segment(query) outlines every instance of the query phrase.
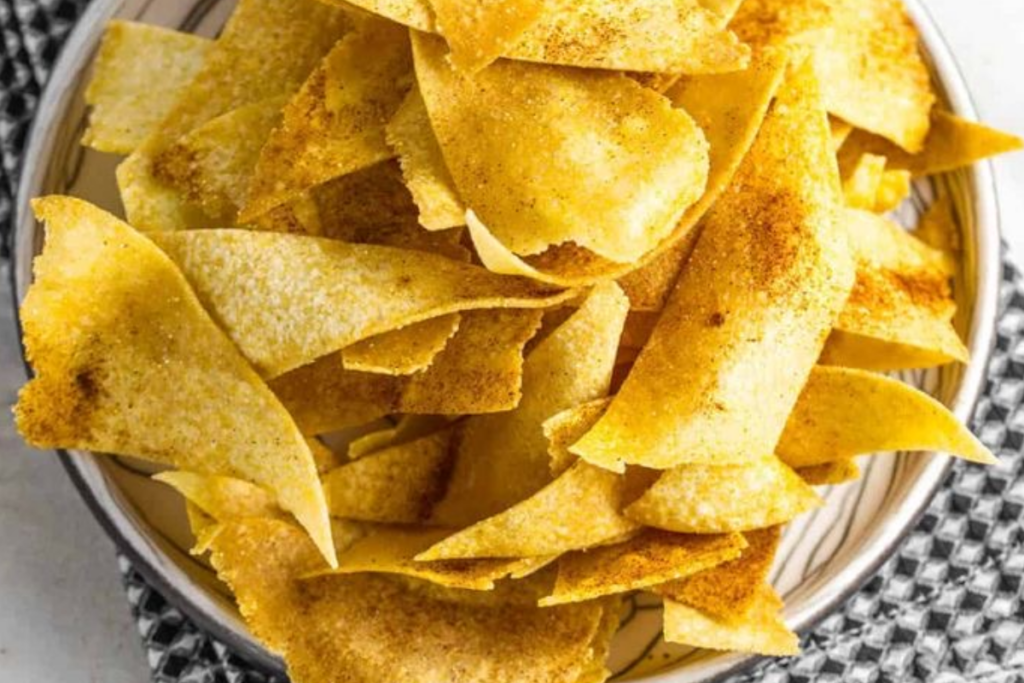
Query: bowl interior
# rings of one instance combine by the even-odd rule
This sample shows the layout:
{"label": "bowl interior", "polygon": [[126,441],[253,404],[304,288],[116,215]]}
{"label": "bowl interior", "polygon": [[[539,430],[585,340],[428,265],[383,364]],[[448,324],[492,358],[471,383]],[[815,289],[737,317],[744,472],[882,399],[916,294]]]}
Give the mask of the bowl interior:
{"label": "bowl interior", "polygon": [[[858,483],[821,489],[827,505],[787,528],[772,577],[786,601],[785,615],[790,626],[802,631],[833,610],[868,578],[915,522],[942,481],[950,463],[944,455],[901,453],[862,461],[863,478]],[[86,150],[78,145],[87,117],[82,95],[90,63],[107,20],[117,16],[214,37],[234,6],[234,0],[179,0],[173,3],[155,3],[144,0],[95,0],[78,26],[54,71],[36,123],[22,177],[16,240],[15,289],[19,302],[31,281],[31,257],[41,249],[42,234],[26,205],[30,197],[53,193],[73,194],[123,216],[113,177],[119,158]],[[265,670],[280,670],[281,663],[250,636],[224,587],[203,560],[190,556],[191,537],[180,497],[147,477],[154,469],[139,461],[74,452],[64,455],[69,473],[101,522],[150,581],[204,628]],[[950,405],[962,420],[968,420],[982,384],[986,360],[992,343],[998,293],[999,243],[995,198],[989,168],[984,166],[915,184],[913,196],[895,213],[901,222],[910,226],[940,191],[954,199],[962,256],[955,289],[959,306],[958,325],[975,358],[970,366],[901,374],[902,378]],[[699,681],[711,679],[752,663],[751,657],[707,653],[665,644],[661,637],[661,615],[657,600],[632,598],[613,648],[611,666],[621,680]],[[965,117],[974,115],[964,84],[940,35],[917,0],[907,2],[922,32],[935,79],[948,105]]]}

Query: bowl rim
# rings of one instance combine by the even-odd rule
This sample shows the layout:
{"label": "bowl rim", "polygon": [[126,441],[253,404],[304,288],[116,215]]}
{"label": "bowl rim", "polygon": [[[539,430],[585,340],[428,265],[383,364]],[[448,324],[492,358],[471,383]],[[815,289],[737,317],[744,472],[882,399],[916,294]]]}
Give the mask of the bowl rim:
{"label": "bowl rim", "polygon": [[[976,294],[968,344],[972,359],[962,374],[951,409],[962,422],[969,422],[983,390],[991,354],[995,344],[1002,266],[1001,215],[997,185],[990,161],[976,164],[968,175],[975,217],[974,252]],[[284,663],[250,636],[215,617],[221,608],[202,592],[179,587],[131,539],[140,535],[113,504],[103,501],[87,480],[82,461],[65,450],[56,450],[66,472],[95,519],[142,576],[197,625],[264,673],[279,674],[285,671]],[[947,457],[932,457],[920,475],[929,485],[915,487],[901,507],[901,524],[890,524],[872,539],[866,552],[861,552],[828,583],[836,588],[815,604],[786,612],[787,621],[802,633],[812,628],[863,587],[915,527],[953,466]],[[50,87],[64,75],[83,71],[103,26],[124,4],[125,0],[96,0],[79,18],[51,71],[51,78],[40,100],[31,126],[23,160],[50,158],[57,141],[51,132],[75,95],[75,88]],[[19,306],[25,295],[24,285],[31,281],[32,239],[36,223],[29,204],[43,184],[47,169],[44,163],[24,163],[19,183],[14,211],[9,274],[14,318],[26,374],[33,376],[24,354]],[[902,0],[916,26],[951,108],[965,118],[977,119],[977,108],[952,49],[923,0]],[[700,681],[717,681],[753,666],[762,657],[736,654],[717,657],[688,669]],[[674,683],[680,672],[666,671],[640,678],[649,683]]]}

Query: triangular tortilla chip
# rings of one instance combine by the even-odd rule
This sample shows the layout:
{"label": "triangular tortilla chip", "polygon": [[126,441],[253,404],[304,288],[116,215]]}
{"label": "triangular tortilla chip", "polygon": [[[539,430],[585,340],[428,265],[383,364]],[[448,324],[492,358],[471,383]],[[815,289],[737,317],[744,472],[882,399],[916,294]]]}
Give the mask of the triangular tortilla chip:
{"label": "triangular tortilla chip", "polygon": [[414,34],[413,43],[418,83],[447,166],[463,201],[516,254],[537,254],[549,246],[571,241],[615,262],[633,262],[669,234],[682,213],[702,195],[708,174],[707,145],[701,130],[685,112],[672,107],[668,100],[621,75],[502,60],[471,78],[453,71],[444,59],[444,43],[424,34]]}
{"label": "triangular tortilla chip", "polygon": [[119,20],[108,23],[97,57],[93,63],[93,74],[85,93],[85,103],[90,106],[89,125],[82,138],[82,144],[99,151],[117,154],[129,154],[153,132],[170,112],[181,92],[192,80],[201,68],[212,40],[151,25]]}
{"label": "triangular tortilla chip", "polygon": [[479,522],[449,537],[417,556],[420,561],[452,559],[549,556],[602,544],[634,532],[640,527],[620,514],[629,492],[626,478],[578,461],[550,484],[529,498],[499,514]]}
{"label": "triangular tortilla chip", "polygon": [[901,0],[750,0],[742,4],[730,27],[742,38],[753,45],[787,45],[810,53],[822,85],[826,108],[832,114],[862,129],[877,133],[913,153],[921,149],[929,129],[929,114],[935,100],[928,71],[919,51],[919,36]]}
{"label": "triangular tortilla chip", "polygon": [[451,466],[451,429],[388,448],[337,468],[324,477],[324,489],[329,510],[334,517],[364,521],[399,524],[420,522],[428,518],[434,505],[443,493]]}
{"label": "triangular tortilla chip", "polygon": [[794,467],[804,467],[832,462],[879,451],[939,451],[984,464],[994,464],[998,462],[985,446],[943,405],[923,392],[900,381],[870,372],[841,368],[819,367],[814,370],[790,418],[777,449],[780,459]]}
{"label": "triangular tortilla chip", "polygon": [[552,475],[556,477],[570,467],[579,458],[570,452],[569,447],[581,438],[602,416],[611,402],[611,398],[601,398],[563,411],[546,420],[543,425],[544,435],[548,442],[548,452],[550,456],[550,467]]}
{"label": "triangular tortilla chip", "polygon": [[719,464],[754,460],[771,452],[848,294],[853,277],[852,261],[836,219],[839,178],[829,147],[829,131],[813,74],[806,64],[790,76],[728,192],[708,215],[698,244],[646,346],[601,421],[569,450],[596,465],[620,472],[627,463],[663,470],[683,463]]}
{"label": "triangular tortilla chip", "polygon": [[626,517],[644,525],[682,533],[710,534],[759,529],[787,522],[822,504],[821,498],[789,467],[772,455],[758,461],[735,465],[718,466],[702,465],[684,465],[665,472],[651,488],[625,510]]}
{"label": "triangular tortilla chip", "polygon": [[461,527],[497,513],[535,493],[551,480],[547,442],[543,430],[544,421],[562,410],[607,395],[620,337],[628,309],[628,301],[616,284],[610,282],[595,287],[579,309],[532,350],[524,363],[522,399],[513,411],[471,418],[461,425],[454,468],[445,499],[435,508],[434,519],[439,524]]}
{"label": "triangular tortilla chip", "polygon": [[428,320],[366,339],[342,350],[341,355],[345,369],[391,375],[409,375],[427,369],[458,330],[461,318],[457,312]]}
{"label": "triangular tortilla chip", "polygon": [[[509,597],[446,589],[379,575],[334,576],[302,581],[297,578],[323,568],[312,547],[293,526],[270,520],[249,520],[224,526],[212,544],[212,561],[222,579],[230,586],[252,632],[288,662],[290,679],[298,683],[350,683],[354,680],[422,680],[424,674],[439,681],[458,680],[462,683],[565,683],[594,668],[593,651],[604,616],[603,602],[544,609]],[[465,600],[464,594],[483,595],[487,600]]]}
{"label": "triangular tortilla chip", "polygon": [[747,544],[741,534],[717,535],[713,534],[697,535],[676,534],[655,529],[649,529],[622,543],[568,554],[559,559],[557,580],[552,594],[541,600],[539,604],[545,606],[578,602],[650,587],[697,573],[738,557]]}
{"label": "triangular tortilla chip", "polygon": [[284,519],[288,518],[271,495],[262,488],[246,481],[230,477],[214,475],[206,475],[183,471],[168,471],[154,475],[153,479],[168,485],[175,489],[190,502],[215,521],[223,521],[248,518],[261,518]]}
{"label": "triangular tortilla chip", "polygon": [[[541,0],[429,0],[435,16],[436,30],[444,36],[451,50],[450,61],[459,71],[476,72],[487,66],[514,45],[527,29],[538,21],[552,3]],[[552,14],[561,13],[556,10]]]}
{"label": "triangular tortilla chip", "polygon": [[863,154],[848,168],[844,168],[841,158],[840,163],[840,169],[843,181],[843,189],[846,205],[856,209],[873,210],[886,167],[886,158],[881,156],[872,154]]}
{"label": "triangular tortilla chip", "polygon": [[342,39],[284,109],[282,123],[270,136],[260,155],[249,190],[248,201],[240,215],[240,220],[248,221],[314,187],[332,179],[391,158],[393,153],[385,141],[385,126],[400,105],[411,82],[410,72],[412,67],[407,31],[389,22],[375,21],[362,23],[357,30]]}
{"label": "triangular tortilla chip", "polygon": [[557,304],[572,296],[572,292],[555,292],[526,280],[496,275],[483,269],[429,253],[297,235],[239,230],[207,230],[154,233],[151,238],[180,266],[197,294],[250,361],[267,377],[275,377],[369,337],[444,314],[482,308],[539,308]]}
{"label": "triangular tortilla chip", "polygon": [[894,210],[910,196],[912,188],[912,177],[910,171],[895,169],[887,169],[883,174],[878,189],[873,209],[877,213],[886,213]]}
{"label": "triangular tortilla chip", "polygon": [[845,459],[832,462],[800,468],[795,471],[810,486],[834,486],[858,480],[861,474],[859,466],[854,459]]}
{"label": "triangular tortilla chip", "polygon": [[35,201],[36,216],[48,225],[44,253],[35,260],[35,280],[21,309],[26,354],[37,375],[20,393],[16,413],[17,427],[28,442],[38,447],[79,448],[133,456],[196,472],[244,478],[273,492],[281,507],[293,513],[307,529],[326,557],[333,558],[327,510],[311,452],[290,416],[204,310],[175,265],[146,238],[112,216],[78,199],[53,197]]}
{"label": "triangular tortilla chip", "polygon": [[665,583],[656,587],[654,591],[667,599],[684,604],[717,620],[728,622],[740,620],[748,614],[757,602],[772,567],[781,536],[781,527],[776,526],[743,533],[748,544],[737,559],[732,560],[684,579]]}
{"label": "triangular tortilla chip", "polygon": [[784,656],[800,654],[799,637],[788,629],[778,613],[778,598],[769,586],[763,585],[762,592],[754,606],[742,620],[728,622],[719,621],[695,609],[670,600],[665,600],[664,617],[664,638],[668,642],[710,649],[752,653],[770,656]]}

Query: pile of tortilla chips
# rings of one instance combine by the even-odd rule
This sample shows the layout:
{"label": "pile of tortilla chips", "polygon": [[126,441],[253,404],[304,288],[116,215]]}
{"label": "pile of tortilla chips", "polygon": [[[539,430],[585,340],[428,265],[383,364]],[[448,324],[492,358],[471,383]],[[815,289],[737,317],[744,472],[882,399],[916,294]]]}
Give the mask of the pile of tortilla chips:
{"label": "pile of tortilla chips", "polygon": [[36,200],[47,239],[21,312],[27,353],[36,375],[20,394],[16,422],[30,444],[134,456],[167,466],[157,478],[186,497],[198,555],[207,552],[255,635],[286,660],[296,683],[412,681],[599,683],[610,675],[605,665],[625,594],[643,590],[663,599],[665,640],[695,647],[783,656],[800,649],[768,577],[784,525],[823,503],[815,487],[858,477],[857,457],[881,451],[941,451],[983,464],[995,459],[940,403],[880,372],[968,362],[967,350],[955,326],[956,221],[949,198],[940,197],[915,236],[884,215],[907,198],[913,180],[1021,147],[1019,139],[960,118],[937,103],[914,29],[898,0],[243,0],[214,41],[131,23],[110,24],[86,95],[93,112],[83,144],[126,156],[117,171],[126,220],[67,196]]}

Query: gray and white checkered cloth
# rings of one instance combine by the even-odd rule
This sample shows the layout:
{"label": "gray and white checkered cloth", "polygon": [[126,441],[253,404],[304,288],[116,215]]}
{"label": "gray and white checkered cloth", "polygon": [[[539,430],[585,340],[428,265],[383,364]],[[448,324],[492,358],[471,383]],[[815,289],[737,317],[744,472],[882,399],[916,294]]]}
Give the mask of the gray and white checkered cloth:
{"label": "gray and white checkered cloth", "polygon": [[[1001,457],[1002,467],[985,469],[958,464],[918,526],[881,570],[847,604],[805,636],[802,656],[765,662],[732,681],[882,683],[912,681],[1011,683],[1024,680],[1024,463],[1024,282],[1015,268],[1007,263],[1004,274],[998,344],[989,369],[988,384],[973,421],[976,434]],[[8,233],[21,154],[39,96],[60,47],[89,0],[0,0],[0,153],[0,227]],[[122,558],[120,563],[126,590],[156,683],[284,683],[280,679],[262,674],[193,624],[152,587]]]}

